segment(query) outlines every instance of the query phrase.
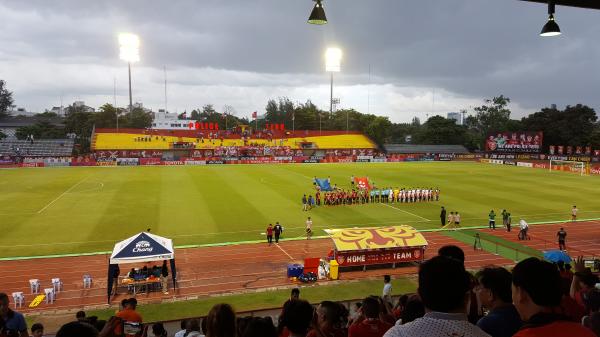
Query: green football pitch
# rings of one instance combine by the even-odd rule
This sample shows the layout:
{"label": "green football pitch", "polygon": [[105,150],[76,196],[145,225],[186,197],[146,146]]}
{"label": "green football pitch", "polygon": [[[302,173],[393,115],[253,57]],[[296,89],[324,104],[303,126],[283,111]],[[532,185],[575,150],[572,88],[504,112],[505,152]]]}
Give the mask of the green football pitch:
{"label": "green football pitch", "polygon": [[[194,166],[57,168],[0,170],[0,257],[80,253],[111,250],[115,242],[149,228],[156,234],[172,238],[176,246],[261,240],[267,224],[278,221],[285,227],[284,238],[302,237],[305,219],[312,216],[316,235],[323,235],[322,229],[331,228],[407,224],[419,229],[440,228],[439,212],[442,205],[449,211],[460,211],[463,226],[485,225],[489,210],[494,209],[499,214],[503,208],[511,211],[514,223],[522,216],[529,222],[568,220],[572,205],[578,205],[581,218],[600,218],[597,201],[600,197],[598,178],[545,170],[464,162],[416,162],[412,163],[385,163]],[[441,201],[410,204],[374,204],[345,206],[319,207],[307,212],[302,211],[301,200],[303,193],[314,193],[312,177],[331,177],[331,181],[341,187],[350,187],[350,175],[370,177],[378,186],[409,187],[440,187]]]}

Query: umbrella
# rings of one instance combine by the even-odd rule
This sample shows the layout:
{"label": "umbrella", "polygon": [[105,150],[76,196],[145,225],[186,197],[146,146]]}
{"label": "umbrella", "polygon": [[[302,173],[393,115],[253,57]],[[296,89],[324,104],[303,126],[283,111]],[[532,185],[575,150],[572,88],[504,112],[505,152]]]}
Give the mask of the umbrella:
{"label": "umbrella", "polygon": [[562,261],[565,263],[569,263],[571,262],[571,258],[566,252],[559,250],[552,250],[548,251],[545,251],[543,255],[544,255],[544,259],[551,262],[557,262]]}

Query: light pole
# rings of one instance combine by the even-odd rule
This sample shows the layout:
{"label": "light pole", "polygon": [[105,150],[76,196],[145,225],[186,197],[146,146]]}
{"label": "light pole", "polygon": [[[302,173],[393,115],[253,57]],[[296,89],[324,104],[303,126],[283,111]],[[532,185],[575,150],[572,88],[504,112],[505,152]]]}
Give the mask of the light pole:
{"label": "light pole", "polygon": [[128,64],[129,90],[129,112],[132,113],[132,98],[131,75],[131,63],[137,62],[140,60],[139,53],[139,39],[137,35],[128,33],[121,33],[119,35],[120,55],[120,59],[126,61]]}
{"label": "light pole", "polygon": [[[340,72],[341,68],[341,63],[342,53],[341,49],[335,47],[331,47],[326,50],[326,71],[330,73],[330,115],[332,114],[333,108],[333,72]],[[320,135],[321,133],[321,117],[319,114],[319,123]]]}

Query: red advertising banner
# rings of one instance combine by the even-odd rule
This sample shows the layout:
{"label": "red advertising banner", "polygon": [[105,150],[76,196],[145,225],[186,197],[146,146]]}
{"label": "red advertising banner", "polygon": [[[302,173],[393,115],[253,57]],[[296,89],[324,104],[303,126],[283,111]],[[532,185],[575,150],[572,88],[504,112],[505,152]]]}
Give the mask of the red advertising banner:
{"label": "red advertising banner", "polygon": [[590,168],[590,172],[588,172],[592,175],[600,175],[600,165],[592,165]]}
{"label": "red advertising banner", "polygon": [[564,146],[559,146],[561,145],[557,146],[557,154],[559,155],[563,155],[564,153]]}
{"label": "red advertising banner", "polygon": [[487,152],[513,152],[517,153],[521,152],[532,153],[538,153],[541,149],[543,141],[543,132],[500,132],[502,133],[489,134],[486,139],[485,148]]}
{"label": "red advertising banner", "polygon": [[424,259],[424,248],[420,247],[410,247],[412,248],[401,247],[403,248],[357,251],[342,251],[336,253],[336,260],[340,267],[355,266],[374,265],[378,264],[399,263],[416,261],[420,261]]}
{"label": "red advertising banner", "polygon": [[597,157],[600,156],[600,150],[596,149],[593,151],[593,155]]}
{"label": "red advertising banner", "polygon": [[585,155],[590,155],[591,153],[591,146],[586,146],[585,149]]}
{"label": "red advertising banner", "polygon": [[159,158],[140,158],[139,163],[141,165],[160,165],[161,163],[161,159]]}
{"label": "red advertising banner", "polygon": [[550,155],[554,155],[555,153],[555,147],[554,145],[550,145],[549,148],[549,153]]}

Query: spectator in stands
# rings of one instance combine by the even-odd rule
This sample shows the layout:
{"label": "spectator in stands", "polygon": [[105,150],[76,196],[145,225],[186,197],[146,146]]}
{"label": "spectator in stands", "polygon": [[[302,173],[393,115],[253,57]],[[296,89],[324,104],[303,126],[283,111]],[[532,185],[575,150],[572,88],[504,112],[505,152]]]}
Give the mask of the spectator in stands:
{"label": "spectator in stands", "polygon": [[43,337],[44,333],[44,328],[42,324],[40,323],[36,323],[32,325],[31,330],[31,336],[34,337]]}
{"label": "spectator in stands", "polygon": [[393,326],[384,336],[388,337],[407,336],[416,337],[420,336],[435,337],[461,336],[468,337],[473,337],[477,336],[486,337],[490,336],[467,321],[466,308],[470,293],[471,280],[462,263],[454,259],[443,256],[436,256],[420,265],[418,276],[418,293],[421,298],[426,309],[426,313],[423,317],[406,324]]}
{"label": "spectator in stands", "polygon": [[[130,298],[122,301],[123,309],[116,314],[116,317],[120,318],[124,322],[128,322],[141,325],[143,321],[141,316],[136,310],[137,304],[137,300],[134,298]],[[123,324],[119,323],[114,330],[116,334],[123,334]]]}
{"label": "spectator in stands", "polygon": [[415,320],[415,319],[423,317],[425,314],[425,308],[422,301],[418,295],[414,295],[409,297],[407,301],[404,309],[401,314],[400,319],[396,323],[396,325],[406,324]]}
{"label": "spectator in stands", "polygon": [[336,337],[346,337],[347,333],[344,323],[347,319],[347,312],[344,318],[344,313],[345,309],[338,303],[330,301],[322,301],[316,310],[317,320],[317,324],[313,326],[313,329],[308,333],[307,337],[321,337],[325,336]]}
{"label": "spectator in stands", "polygon": [[409,295],[405,294],[401,296],[400,296],[396,305],[393,310],[393,314],[396,319],[399,319],[401,316],[402,312],[406,306],[407,303],[409,298]]}
{"label": "spectator in stands", "polygon": [[280,317],[280,321],[279,328],[281,332],[285,327],[289,332],[289,337],[306,337],[314,315],[314,308],[306,300],[291,300],[286,302],[282,311],[282,315]]}
{"label": "spectator in stands", "polygon": [[159,322],[160,323],[154,323],[152,326],[151,331],[152,329],[152,335],[149,337],[167,337],[168,334],[166,330],[165,329],[163,324]]}
{"label": "spectator in stands", "polygon": [[570,295],[580,306],[584,306],[583,294],[587,292],[595,287],[596,283],[600,283],[598,276],[594,275],[591,270],[586,268],[584,262],[583,257],[579,256],[576,260],[574,265],[575,271],[571,284],[570,291]]}
{"label": "spectator in stands", "polygon": [[66,324],[61,327],[57,333],[55,337],[98,337],[99,333],[97,329],[88,323],[81,321],[75,321]]}
{"label": "spectator in stands", "polygon": [[483,317],[477,322],[477,326],[489,334],[493,337],[511,337],[519,330],[522,324],[519,314],[512,302],[512,295],[511,291],[512,277],[511,273],[502,267],[488,267],[479,271],[476,275],[479,284],[474,288],[481,305],[489,311],[487,315]]}
{"label": "spectator in stands", "polygon": [[183,331],[188,331],[183,335],[186,337],[204,337],[203,332],[204,330],[205,332],[205,324],[206,320],[201,321],[204,324],[201,324],[199,319],[191,319],[187,321],[186,326],[186,330]]}
{"label": "spectator in stands", "polygon": [[215,304],[209,312],[206,318],[206,328],[205,332],[207,337],[236,337],[236,316],[232,307],[228,304]]}
{"label": "spectator in stands", "polygon": [[86,322],[86,313],[83,311],[78,311],[76,314],[76,320],[82,322]]}
{"label": "spectator in stands", "polygon": [[582,325],[594,331],[597,336],[600,336],[600,290],[596,289],[593,289],[585,293],[583,297],[585,305],[586,313],[587,315],[583,317],[582,321]]}
{"label": "spectator in stands", "polygon": [[460,247],[453,245],[445,245],[438,250],[438,255],[447,257],[452,258],[464,264],[465,260],[465,256],[464,252]]}
{"label": "spectator in stands", "polygon": [[23,315],[17,312],[10,309],[9,304],[9,300],[8,296],[4,293],[0,293],[0,335],[24,337],[28,337],[27,326]]}
{"label": "spectator in stands", "polygon": [[249,321],[245,330],[241,335],[241,337],[277,337],[277,333],[273,322],[269,316],[264,318],[260,317],[253,317]]}
{"label": "spectator in stands", "polygon": [[348,333],[348,337],[382,337],[393,325],[385,322],[380,319],[380,310],[379,303],[375,297],[368,297],[363,300],[360,311],[362,314],[349,328]]}
{"label": "spectator in stands", "polygon": [[187,329],[187,324],[188,320],[186,319],[182,319],[180,322],[180,328],[181,330],[175,333],[174,337],[183,337],[189,332]]}
{"label": "spectator in stands", "polygon": [[556,309],[560,304],[562,295],[560,275],[558,270],[553,264],[531,257],[520,262],[513,268],[512,287],[512,300],[521,318],[525,324],[513,337],[544,336],[544,337],[565,336],[592,337],[595,335],[588,329],[583,327],[579,323],[569,322],[566,316],[556,313]]}

